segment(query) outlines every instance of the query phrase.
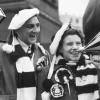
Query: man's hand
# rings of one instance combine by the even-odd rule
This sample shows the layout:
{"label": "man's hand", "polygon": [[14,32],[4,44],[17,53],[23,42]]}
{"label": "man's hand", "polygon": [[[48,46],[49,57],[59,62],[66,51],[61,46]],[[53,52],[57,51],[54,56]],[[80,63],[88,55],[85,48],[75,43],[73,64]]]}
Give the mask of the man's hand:
{"label": "man's hand", "polygon": [[46,61],[46,57],[45,56],[41,56],[43,57],[39,58],[36,64],[37,66],[37,70],[40,71],[42,67],[45,67],[46,63],[45,65]]}
{"label": "man's hand", "polygon": [[99,55],[93,55],[95,56],[90,55],[90,59],[95,66],[96,68],[100,69],[100,59]]}

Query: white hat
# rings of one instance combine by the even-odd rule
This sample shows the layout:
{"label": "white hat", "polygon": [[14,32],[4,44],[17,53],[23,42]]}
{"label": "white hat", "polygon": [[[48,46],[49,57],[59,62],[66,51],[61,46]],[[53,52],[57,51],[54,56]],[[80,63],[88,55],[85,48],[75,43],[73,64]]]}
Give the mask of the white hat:
{"label": "white hat", "polygon": [[30,18],[36,15],[39,15],[39,10],[37,8],[34,8],[30,9],[25,9],[18,12],[20,13],[16,14],[15,15],[12,19],[10,24],[8,28],[10,30],[14,30],[18,29]]}
{"label": "white hat", "polygon": [[54,38],[53,41],[50,46],[50,53],[53,55],[56,53],[58,46],[62,36],[67,29],[69,24],[70,23],[65,23],[65,25],[64,23],[60,29],[59,29]]}

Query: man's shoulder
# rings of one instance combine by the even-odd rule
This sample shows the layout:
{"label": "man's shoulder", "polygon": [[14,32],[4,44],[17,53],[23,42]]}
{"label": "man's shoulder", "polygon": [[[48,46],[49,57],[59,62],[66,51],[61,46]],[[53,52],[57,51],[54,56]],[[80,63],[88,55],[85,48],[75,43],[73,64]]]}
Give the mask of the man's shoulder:
{"label": "man's shoulder", "polygon": [[0,43],[0,51],[2,51],[2,46],[6,43],[0,42]]}
{"label": "man's shoulder", "polygon": [[86,60],[86,67],[92,69],[96,68],[96,66],[93,61],[89,60]]}
{"label": "man's shoulder", "polygon": [[3,60],[4,54],[3,56],[4,53],[2,47],[5,43],[0,42],[0,63],[2,58]]}
{"label": "man's shoulder", "polygon": [[49,54],[47,50],[43,47],[44,46],[39,43],[37,43],[36,46],[37,50],[38,50],[45,55],[48,55]]}

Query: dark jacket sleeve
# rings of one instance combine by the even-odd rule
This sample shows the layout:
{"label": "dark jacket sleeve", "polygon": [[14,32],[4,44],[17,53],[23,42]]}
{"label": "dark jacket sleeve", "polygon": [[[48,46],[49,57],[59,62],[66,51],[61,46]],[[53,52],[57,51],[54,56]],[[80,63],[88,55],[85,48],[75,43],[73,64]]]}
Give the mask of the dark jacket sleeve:
{"label": "dark jacket sleeve", "polygon": [[2,84],[2,63],[1,65],[2,61],[2,45],[4,44],[0,43],[0,94],[1,96],[4,92],[4,84]]}
{"label": "dark jacket sleeve", "polygon": [[42,84],[43,82],[47,77],[49,69],[49,66],[45,67],[41,67],[43,68],[41,70],[37,72],[37,93],[36,100],[41,100],[41,95],[44,91]]}

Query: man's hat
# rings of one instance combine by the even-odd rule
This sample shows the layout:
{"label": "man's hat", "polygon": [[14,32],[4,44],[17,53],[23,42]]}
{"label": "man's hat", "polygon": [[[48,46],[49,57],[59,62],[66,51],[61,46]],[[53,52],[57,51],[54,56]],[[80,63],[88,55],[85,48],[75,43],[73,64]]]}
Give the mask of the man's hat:
{"label": "man's hat", "polygon": [[39,15],[39,10],[37,8],[34,8],[30,9],[25,9],[18,12],[20,13],[16,14],[15,15],[12,19],[10,24],[8,28],[10,30],[14,30],[18,29],[29,19],[34,16]]}

